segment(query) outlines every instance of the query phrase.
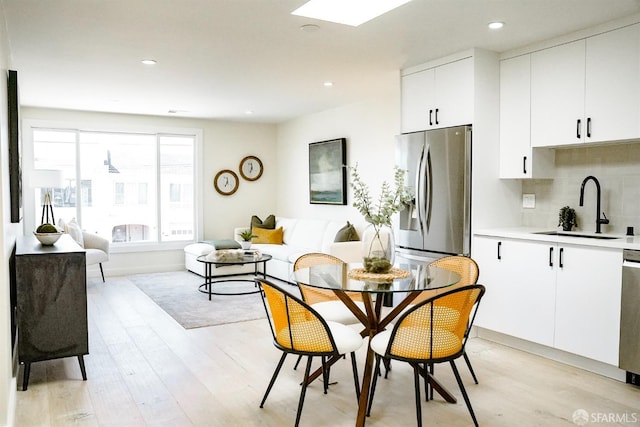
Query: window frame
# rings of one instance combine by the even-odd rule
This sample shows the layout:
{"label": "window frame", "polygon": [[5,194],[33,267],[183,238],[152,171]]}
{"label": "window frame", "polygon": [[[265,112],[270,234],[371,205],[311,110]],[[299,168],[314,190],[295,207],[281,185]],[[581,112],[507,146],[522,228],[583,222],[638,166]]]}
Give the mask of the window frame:
{"label": "window frame", "polygon": [[[203,130],[196,128],[168,127],[164,126],[138,126],[124,125],[120,126],[93,124],[89,125],[76,122],[23,119],[22,124],[23,156],[22,162],[23,176],[27,177],[34,171],[34,153],[33,130],[40,129],[81,132],[137,133],[150,134],[158,136],[189,136],[195,139],[193,164],[194,168],[193,196],[194,216],[194,238],[186,240],[145,242],[110,243],[110,251],[114,253],[141,252],[163,250],[182,249],[186,243],[202,240],[203,230],[203,167],[202,162],[203,154]],[[24,225],[26,230],[34,229],[39,218],[35,218],[34,209],[24,209]],[[34,206],[36,202],[33,189],[27,185],[23,185],[22,192],[24,206]],[[79,158],[80,145],[76,137],[76,159]],[[76,177],[80,177],[80,164],[76,161]],[[161,207],[159,194],[157,196],[158,203],[156,207],[159,215]],[[76,205],[77,218],[81,221],[79,212],[80,206]],[[158,173],[155,178],[160,182],[160,174]],[[161,191],[161,187],[157,186],[157,191]],[[159,150],[158,152],[157,165],[159,162]]]}

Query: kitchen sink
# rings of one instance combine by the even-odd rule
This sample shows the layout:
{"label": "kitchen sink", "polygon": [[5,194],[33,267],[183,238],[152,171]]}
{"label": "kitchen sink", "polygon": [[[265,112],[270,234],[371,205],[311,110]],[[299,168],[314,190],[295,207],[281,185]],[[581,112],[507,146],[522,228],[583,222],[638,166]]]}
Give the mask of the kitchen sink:
{"label": "kitchen sink", "polygon": [[598,239],[607,240],[617,239],[620,237],[601,235],[585,234],[581,234],[569,232],[555,231],[544,231],[542,232],[534,232],[533,234],[551,235],[571,237],[584,238]]}

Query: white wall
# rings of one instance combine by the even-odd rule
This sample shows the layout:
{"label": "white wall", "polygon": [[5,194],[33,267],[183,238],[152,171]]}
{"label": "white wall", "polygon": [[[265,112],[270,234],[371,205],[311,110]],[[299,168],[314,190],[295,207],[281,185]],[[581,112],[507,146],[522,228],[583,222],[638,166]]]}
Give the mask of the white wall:
{"label": "white wall", "polygon": [[6,31],[4,7],[0,1],[0,159],[2,172],[0,176],[0,193],[2,197],[2,210],[0,210],[0,219],[3,226],[0,232],[0,237],[3,243],[0,256],[3,261],[0,264],[0,415],[0,426],[8,426],[13,424],[16,396],[16,380],[12,372],[10,317],[10,301],[9,260],[18,234],[22,234],[22,223],[11,223],[10,206],[8,154],[7,99],[6,73],[10,62],[10,53]]}
{"label": "white wall", "polygon": [[362,222],[363,218],[352,205],[352,191],[348,184],[347,206],[309,204],[309,184],[308,149],[310,143],[345,137],[347,141],[347,162],[351,167],[358,163],[360,173],[364,181],[370,184],[372,194],[377,194],[384,179],[392,183],[393,177],[395,135],[400,134],[400,76],[398,71],[389,73],[388,79],[376,88],[372,88],[372,95],[361,102],[302,117],[278,125],[278,156],[279,172],[277,178],[277,186],[278,200],[276,214],[289,217],[340,219]]}
{"label": "white wall", "polygon": [[[233,227],[248,225],[252,214],[266,215],[276,210],[276,176],[278,172],[276,150],[276,126],[269,124],[257,124],[223,121],[117,114],[97,113],[23,107],[22,120],[30,119],[64,123],[74,123],[78,126],[100,129],[117,127],[125,129],[156,128],[178,128],[203,129],[203,146],[201,162],[203,189],[202,202],[203,220],[201,236],[205,239],[233,238]],[[181,249],[150,252],[123,253],[115,248],[109,262],[104,265],[105,275],[109,276],[154,271],[170,271],[184,268],[184,256]],[[231,169],[238,174],[240,182],[237,192],[230,196],[221,196],[214,189],[212,180],[220,169]],[[259,180],[251,182],[243,180],[238,171],[240,162],[246,155],[256,155],[264,164],[264,173]],[[99,275],[98,266],[89,269],[90,277]]]}

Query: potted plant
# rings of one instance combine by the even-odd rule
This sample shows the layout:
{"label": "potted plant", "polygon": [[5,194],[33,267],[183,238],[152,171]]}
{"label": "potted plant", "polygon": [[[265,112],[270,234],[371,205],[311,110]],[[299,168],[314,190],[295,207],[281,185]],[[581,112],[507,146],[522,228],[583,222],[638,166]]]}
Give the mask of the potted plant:
{"label": "potted plant", "polygon": [[250,249],[252,242],[252,238],[256,237],[258,236],[253,235],[251,229],[247,229],[243,231],[239,234],[239,235],[242,240],[240,243],[243,249]]}
{"label": "potted plant", "polygon": [[565,206],[560,209],[559,214],[559,226],[562,226],[563,231],[571,231],[574,226],[578,226],[575,210],[569,206]]}

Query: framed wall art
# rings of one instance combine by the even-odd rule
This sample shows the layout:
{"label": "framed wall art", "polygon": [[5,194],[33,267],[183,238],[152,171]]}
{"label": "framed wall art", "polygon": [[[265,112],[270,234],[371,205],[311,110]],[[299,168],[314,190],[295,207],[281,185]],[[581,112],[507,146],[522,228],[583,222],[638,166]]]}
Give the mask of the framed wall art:
{"label": "framed wall art", "polygon": [[9,169],[9,179],[11,218],[11,223],[19,223],[22,218],[22,187],[21,164],[21,145],[19,129],[19,102],[18,89],[17,72],[13,70],[8,70],[7,75],[8,121]]}
{"label": "framed wall art", "polygon": [[239,180],[237,174],[229,169],[219,171],[214,178],[213,184],[217,192],[222,195],[230,195],[236,192],[238,188],[239,184]]}
{"label": "framed wall art", "polygon": [[248,156],[243,158],[239,166],[239,171],[242,177],[246,180],[250,181],[254,181],[260,178],[263,172],[263,165],[261,161],[258,157],[254,156]]}
{"label": "framed wall art", "polygon": [[347,201],[346,148],[346,138],[337,139],[318,142],[309,144],[309,195],[311,204],[323,204],[346,205]]}

